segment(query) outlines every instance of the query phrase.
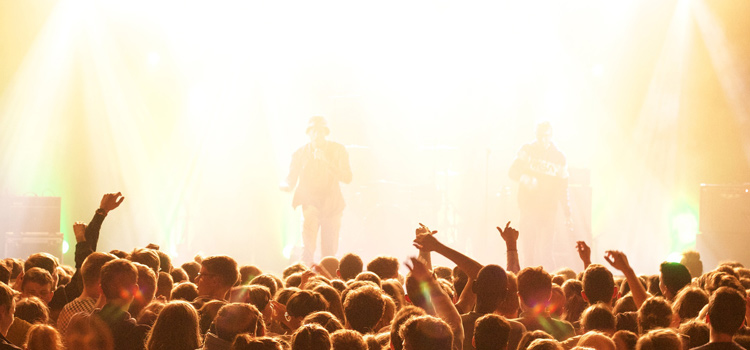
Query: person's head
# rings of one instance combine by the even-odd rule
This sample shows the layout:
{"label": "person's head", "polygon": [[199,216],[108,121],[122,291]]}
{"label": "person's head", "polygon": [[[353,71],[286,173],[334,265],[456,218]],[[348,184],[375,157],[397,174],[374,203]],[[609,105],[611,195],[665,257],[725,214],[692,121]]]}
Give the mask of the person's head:
{"label": "person's head", "polygon": [[153,271],[155,276],[160,270],[160,261],[159,256],[156,250],[151,249],[147,248],[136,248],[130,255],[130,259],[131,261],[145,265]]}
{"label": "person's head", "polygon": [[638,336],[634,333],[630,331],[626,330],[619,330],[611,337],[614,342],[617,350],[635,350],[638,339]]}
{"label": "person's head", "polygon": [[426,315],[424,316],[415,316],[406,321],[400,329],[400,336],[403,341],[403,350],[452,350],[453,334],[450,327],[442,320],[432,316]]}
{"label": "person's head", "polygon": [[714,292],[709,301],[706,321],[709,325],[712,333],[734,335],[740,328],[744,321],[746,309],[746,301],[744,296],[737,290],[727,287],[721,287]]}
{"label": "person's head", "polygon": [[522,349],[528,349],[532,342],[539,339],[544,339],[555,340],[549,333],[539,330],[534,331],[529,331],[524,334],[519,342],[517,349],[521,350]]}
{"label": "person's head", "polygon": [[541,143],[545,147],[543,148],[548,148],[551,144],[553,135],[551,122],[547,121],[542,121],[536,125],[536,137],[537,141]]}
{"label": "person's head", "polygon": [[337,271],[339,268],[339,259],[333,256],[326,256],[321,259],[318,265],[324,269],[332,278],[337,278]]}
{"label": "person's head", "polygon": [[641,336],[637,343],[636,348],[638,350],[682,350],[682,343],[680,337],[674,330],[664,328],[662,329],[654,329]]}
{"label": "person's head", "polygon": [[228,256],[212,256],[205,258],[202,262],[200,272],[196,280],[198,291],[200,296],[207,296],[214,299],[225,299],[227,293],[231,288],[239,279],[239,273],[236,261],[232,258]]}
{"label": "person's head", "polygon": [[476,320],[475,323],[472,343],[476,350],[502,350],[507,349],[510,332],[510,324],[504,317],[491,313],[483,316]]}
{"label": "person's head", "polygon": [[183,301],[175,301],[169,303],[162,309],[157,318],[146,339],[147,349],[183,349],[187,350],[200,348],[201,342],[201,335],[198,322],[199,322],[197,311],[190,303]]}
{"label": "person's head", "polygon": [[708,304],[709,298],[707,293],[700,288],[687,286],[681,290],[676,296],[672,305],[673,312],[679,316],[682,321],[697,317],[704,306]]}
{"label": "person's head", "polygon": [[102,252],[93,252],[85,259],[81,267],[81,276],[84,288],[89,296],[96,299],[101,294],[100,279],[101,270],[104,264],[117,258],[114,255]]}
{"label": "person's head", "polygon": [[34,324],[40,323],[41,324],[46,324],[49,319],[49,308],[41,299],[32,296],[20,299],[16,303],[15,317],[19,318],[29,323]]}
{"label": "person's head", "polygon": [[479,272],[476,279],[472,284],[471,288],[477,297],[477,312],[484,313],[489,313],[494,311],[498,308],[505,297],[507,292],[508,279],[505,271],[501,266],[489,264],[483,267]]}
{"label": "person's head", "polygon": [[113,337],[109,327],[101,318],[92,316],[84,313],[79,313],[72,316],[64,335],[65,343],[69,349],[86,350],[114,350],[114,345]]}
{"label": "person's head", "polygon": [[399,263],[398,259],[394,257],[388,256],[379,256],[374,259],[367,264],[367,270],[376,274],[381,280],[393,278],[398,278]]}
{"label": "person's head", "polygon": [[516,318],[520,310],[520,303],[518,295],[518,286],[517,279],[516,275],[512,272],[506,271],[507,277],[507,291],[504,299],[496,311],[508,319]]}
{"label": "person's head", "polygon": [[183,300],[189,302],[195,300],[199,296],[197,287],[194,283],[188,282],[184,282],[174,286],[171,293],[171,300]]}
{"label": "person's head", "polygon": [[518,294],[523,308],[531,309],[540,306],[543,311],[550,299],[552,286],[551,277],[541,266],[537,267],[528,267],[521,270],[518,275]]}
{"label": "person's head", "polygon": [[682,258],[680,262],[682,264],[687,268],[693,278],[697,278],[703,274],[703,264],[701,260],[700,253],[694,250],[689,250],[682,253]]}
{"label": "person's head", "polygon": [[591,305],[601,302],[611,305],[614,297],[617,290],[614,283],[614,279],[612,274],[605,266],[598,264],[591,264],[586,269],[583,274],[582,284],[583,288],[582,294],[585,300]]}
{"label": "person's head", "polygon": [[66,348],[63,345],[60,333],[53,327],[46,324],[36,324],[29,328],[26,338],[26,342],[24,348],[27,350],[61,350]]}
{"label": "person's head", "polygon": [[271,294],[267,287],[260,285],[240,285],[231,289],[230,296],[230,302],[241,302],[248,303],[256,307],[264,316],[264,318],[270,317],[272,312],[271,307]]}
{"label": "person's head", "polygon": [[598,303],[588,307],[583,313],[581,319],[581,328],[583,332],[597,331],[611,335],[616,331],[615,317],[610,306],[603,303]]}
{"label": "person's head", "polygon": [[326,329],[330,334],[336,331],[344,328],[344,327],[340,320],[336,316],[331,313],[327,311],[318,311],[310,314],[305,317],[302,322],[303,325],[310,324],[314,323],[319,325]]}
{"label": "person's head", "polygon": [[54,280],[51,274],[46,270],[38,267],[34,267],[27,270],[24,274],[21,284],[21,293],[22,297],[34,296],[39,298],[47,304],[51,301],[55,290]]}
{"label": "person's head", "polygon": [[536,339],[530,343],[526,350],[563,350],[562,346],[557,340],[553,339]]}
{"label": "person's head", "polygon": [[262,274],[262,272],[257,266],[253,265],[244,265],[239,268],[240,278],[240,284],[248,284],[256,277]]}
{"label": "person's head", "polygon": [[405,296],[402,284],[396,279],[389,279],[381,282],[381,287],[384,293],[385,293],[392,298],[396,305],[396,311],[400,310],[406,303],[405,300]]}
{"label": "person's head", "polygon": [[23,263],[23,268],[24,272],[25,272],[34,267],[41,268],[49,272],[53,279],[53,286],[57,286],[58,274],[57,266],[59,266],[59,262],[57,258],[50,254],[45,252],[41,252],[30,255]]}
{"label": "person's head", "polygon": [[166,305],[167,302],[156,299],[142,309],[139,315],[133,315],[136,319],[137,323],[141,325],[147,325],[152,328],[159,314],[163,309]]}
{"label": "person's head", "polygon": [[167,272],[161,271],[158,276],[156,293],[155,297],[167,301],[171,300],[171,292],[174,286],[173,280],[171,275]]}
{"label": "person's head", "polygon": [[169,273],[173,280],[174,285],[175,284],[182,283],[182,282],[189,281],[189,277],[185,271],[182,267],[176,267],[178,268],[173,268],[171,272]]}
{"label": "person's head", "polygon": [[173,269],[171,258],[166,252],[160,250],[156,250],[157,255],[158,253],[159,259],[159,272],[163,272],[170,273]]}
{"label": "person's head", "polygon": [[672,262],[663,262],[660,266],[660,289],[663,295],[669,300],[673,300],[676,295],[680,290],[691,282],[691,275],[687,268],[683,264]]}
{"label": "person's head", "polygon": [[330,334],[331,345],[333,350],[368,350],[367,345],[364,340],[362,334],[353,330],[343,329],[334,332]]}
{"label": "person's head", "polygon": [[341,258],[339,262],[339,266],[337,274],[342,280],[347,281],[354,279],[357,275],[363,271],[363,263],[361,258],[356,254],[352,253],[348,253]]}
{"label": "person's head", "polygon": [[308,124],[306,129],[306,133],[310,138],[312,143],[319,143],[323,142],[330,132],[329,128],[327,126],[327,122],[325,118],[321,116],[314,116],[309,119]]}
{"label": "person's head", "polygon": [[587,347],[593,348],[597,350],[616,350],[616,346],[613,340],[606,334],[601,332],[593,331],[588,331],[579,339],[578,346]]}
{"label": "person's head", "polygon": [[105,263],[102,267],[100,277],[100,282],[103,295],[107,303],[115,303],[123,307],[127,308],[138,291],[138,271],[134,264],[129,260],[118,258]]}
{"label": "person's head", "polygon": [[273,299],[276,293],[279,288],[279,286],[274,278],[271,274],[262,274],[257,276],[250,281],[250,285],[259,285],[267,287]]}
{"label": "person's head", "polygon": [[307,290],[300,290],[293,294],[289,299],[286,304],[287,313],[291,319],[290,322],[294,327],[298,327],[304,318],[311,313],[318,311],[327,311],[328,305],[324,297],[319,293]]}
{"label": "person's head", "polygon": [[462,270],[457,266],[452,270],[452,281],[457,294],[460,296],[468,281],[468,275]]}
{"label": "person's head", "polygon": [[152,268],[140,263],[134,262],[133,264],[135,265],[138,271],[138,291],[133,300],[128,311],[133,315],[138,315],[142,309],[152,301],[156,295],[157,283],[157,278]]}
{"label": "person's head", "polygon": [[11,324],[13,323],[15,310],[15,298],[14,300],[15,293],[10,287],[3,283],[0,283],[0,333],[4,336],[6,335]]}
{"label": "person's head", "polygon": [[181,265],[181,267],[188,277],[190,282],[195,283],[195,281],[201,269],[201,264],[195,261],[190,261]]}
{"label": "person's head", "polygon": [[313,291],[321,294],[326,300],[328,304],[328,310],[334,315],[341,321],[344,322],[346,320],[340,293],[334,288],[330,286],[324,284],[320,284],[314,288]]}
{"label": "person's head", "polygon": [[653,329],[669,327],[672,321],[672,310],[668,301],[662,297],[651,297],[644,302],[638,311],[638,321],[639,331],[642,335]]}
{"label": "person's head", "polygon": [[701,346],[709,342],[710,338],[710,332],[708,324],[697,320],[692,320],[679,325],[679,332],[680,334],[688,336],[689,340],[689,349]]}
{"label": "person's head", "polygon": [[228,304],[226,301],[220,300],[211,300],[202,304],[198,310],[199,318],[199,326],[202,334],[206,334],[209,330],[217,315],[220,309],[224,306]]}
{"label": "person's head", "polygon": [[355,277],[355,281],[367,281],[371,282],[375,284],[379,287],[381,287],[381,280],[379,276],[372,272],[366,271],[364,271],[360,273]]}
{"label": "person's head", "polygon": [[407,305],[399,310],[394,317],[393,321],[391,322],[390,335],[390,343],[393,350],[402,350],[403,346],[403,340],[400,336],[399,332],[402,325],[411,318],[413,317],[425,315],[425,311],[417,306]]}
{"label": "person's head", "polygon": [[385,308],[385,300],[380,289],[370,286],[364,286],[349,293],[343,303],[347,326],[363,334],[376,332],[375,326],[377,325],[383,315]]}
{"label": "person's head", "polygon": [[214,321],[216,332],[216,336],[224,340],[231,342],[236,335],[243,333],[249,333],[256,336],[261,336],[265,335],[265,325],[260,312],[252,305],[241,303],[230,303],[221,307],[218,312]]}
{"label": "person's head", "polygon": [[274,338],[270,337],[256,337],[249,334],[241,334],[236,337],[231,346],[229,350],[283,350],[283,346],[279,341]]}
{"label": "person's head", "polygon": [[329,332],[322,327],[316,324],[309,324],[299,327],[293,334],[291,340],[291,350],[330,350],[331,344],[329,336]]}

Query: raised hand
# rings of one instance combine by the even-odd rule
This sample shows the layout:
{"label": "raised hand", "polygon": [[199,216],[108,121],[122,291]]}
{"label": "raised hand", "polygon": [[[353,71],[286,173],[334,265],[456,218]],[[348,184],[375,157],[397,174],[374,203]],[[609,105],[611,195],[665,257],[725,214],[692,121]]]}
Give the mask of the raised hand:
{"label": "raised hand", "polygon": [[433,236],[438,232],[436,231],[432,231],[424,225],[420,223],[420,227],[416,229],[416,237],[413,242],[415,247],[421,250],[426,251],[433,251],[437,250],[441,243]]}
{"label": "raised hand", "polygon": [[122,195],[120,191],[116,193],[110,193],[104,194],[100,204],[100,209],[106,213],[118,207],[124,201],[124,197]]}
{"label": "raised hand", "polygon": [[591,250],[589,246],[584,242],[586,241],[577,241],[576,244],[576,249],[578,253],[580,258],[584,264],[584,268],[589,267],[587,266],[591,264]]}
{"label": "raised hand", "polygon": [[429,269],[428,269],[426,264],[422,261],[414,257],[410,257],[411,266],[408,262],[404,264],[410,270],[411,274],[416,280],[421,282],[424,281],[432,280],[433,276]]}
{"label": "raised hand", "polygon": [[610,250],[605,252],[605,260],[614,268],[620,271],[624,272],[631,269],[627,256],[623,252],[614,250]]}
{"label": "raised hand", "polygon": [[504,241],[508,242],[509,241],[517,241],[519,237],[519,232],[515,229],[509,226],[510,224],[510,220],[506,225],[505,230],[500,227],[496,227]]}
{"label": "raised hand", "polygon": [[73,230],[75,235],[76,242],[79,243],[85,241],[86,241],[85,234],[85,233],[87,226],[84,222],[76,221],[73,226]]}

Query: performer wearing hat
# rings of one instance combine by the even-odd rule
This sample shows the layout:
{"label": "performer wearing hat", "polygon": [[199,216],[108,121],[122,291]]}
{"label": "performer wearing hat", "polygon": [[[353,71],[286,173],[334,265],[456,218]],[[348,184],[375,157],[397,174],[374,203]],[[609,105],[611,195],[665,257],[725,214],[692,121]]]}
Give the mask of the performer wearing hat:
{"label": "performer wearing hat", "polygon": [[338,248],[338,241],[342,215],[345,204],[338,182],[351,183],[352,175],[347,150],[343,145],[325,139],[330,132],[324,117],[317,116],[310,118],[306,132],[310,138],[310,142],[300,148],[293,154],[289,173],[285,181],[280,186],[282,190],[289,192],[295,189],[292,207],[302,206],[303,222],[302,234],[303,240],[303,250],[301,261],[312,264],[316,248],[318,232],[321,233],[321,257],[335,255]]}

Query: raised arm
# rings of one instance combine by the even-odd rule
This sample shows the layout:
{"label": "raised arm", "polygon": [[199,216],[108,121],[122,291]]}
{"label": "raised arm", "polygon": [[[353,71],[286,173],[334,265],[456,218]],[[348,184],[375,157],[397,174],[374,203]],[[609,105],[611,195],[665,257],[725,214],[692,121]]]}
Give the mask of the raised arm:
{"label": "raised arm", "polygon": [[586,241],[577,241],[576,244],[576,249],[582,262],[583,262],[584,267],[584,271],[591,263],[591,250],[589,246],[584,242]]}
{"label": "raised arm", "polygon": [[467,256],[443,244],[436,239],[434,233],[419,235],[414,241],[414,246],[421,250],[433,251],[442,255],[453,262],[471,278],[476,280],[479,270],[483,267],[481,264]]}
{"label": "raised arm", "polygon": [[624,274],[631,291],[635,303],[637,308],[640,308],[643,303],[649,297],[644,287],[629,264],[627,257],[623,252],[612,250],[606,252],[605,259],[610,265]]}
{"label": "raised arm", "polygon": [[439,285],[436,279],[423,262],[416,258],[410,258],[411,266],[407,264],[412,276],[423,286],[423,290],[429,293],[430,301],[435,309],[437,316],[448,324],[454,334],[453,345],[453,349],[461,350],[463,345],[464,331],[460,316],[452,301]]}
{"label": "raised arm", "polygon": [[505,229],[503,229],[498,226],[497,229],[500,233],[506,245],[507,270],[513,272],[517,274],[520,270],[520,265],[519,261],[517,245],[517,241],[519,237],[519,232],[510,226],[510,220],[506,225]]}

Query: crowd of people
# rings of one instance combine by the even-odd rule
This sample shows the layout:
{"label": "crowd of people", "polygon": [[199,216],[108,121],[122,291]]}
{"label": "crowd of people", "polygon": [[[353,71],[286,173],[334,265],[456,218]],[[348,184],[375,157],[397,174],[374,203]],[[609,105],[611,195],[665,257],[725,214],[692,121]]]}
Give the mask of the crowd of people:
{"label": "crowd of people", "polygon": [[[366,263],[355,253],[325,258],[310,266],[298,262],[286,268],[280,276],[262,271],[262,266],[242,265],[227,255],[209,256],[174,267],[169,256],[154,245],[127,251],[98,252],[97,245],[103,220],[124,201],[121,193],[105,194],[90,223],[75,223],[75,267],[62,265],[49,253],[36,253],[23,260],[6,258],[0,268],[0,349],[68,349],[94,350],[157,349],[348,350],[490,350],[593,349],[602,350],[741,349],[750,348],[750,330],[745,321],[750,318],[746,290],[750,288],[750,271],[737,262],[727,262],[705,273],[698,252],[684,252],[682,263],[662,262],[659,275],[639,276],[632,268],[625,253],[616,250],[606,251],[603,264],[592,263],[591,250],[585,242],[571,243],[571,254],[578,254],[583,268],[579,273],[568,267],[555,272],[532,266],[521,268],[516,244],[524,235],[509,225],[497,228],[506,245],[506,266],[484,265],[439,241],[435,232],[422,225],[416,229],[414,243],[419,257],[409,258],[407,275],[399,274],[401,264],[396,257],[380,256]],[[431,256],[439,253],[456,266],[433,266]]]}

